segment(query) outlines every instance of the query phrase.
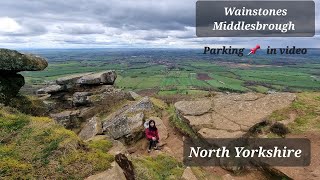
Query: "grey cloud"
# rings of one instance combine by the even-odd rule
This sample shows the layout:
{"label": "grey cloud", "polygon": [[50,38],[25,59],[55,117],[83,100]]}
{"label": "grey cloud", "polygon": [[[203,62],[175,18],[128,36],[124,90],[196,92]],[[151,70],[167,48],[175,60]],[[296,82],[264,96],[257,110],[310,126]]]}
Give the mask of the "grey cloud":
{"label": "grey cloud", "polygon": [[48,31],[44,25],[34,21],[26,20],[24,21],[17,21],[17,22],[21,27],[22,28],[18,31],[14,32],[2,32],[2,35],[9,36],[35,36],[44,34],[48,32]]}
{"label": "grey cloud", "polygon": [[[170,42],[177,42],[177,44],[196,45],[200,46],[214,44],[236,44],[234,45],[248,44],[248,38],[197,38],[195,35],[195,6],[196,0],[120,0],[18,0],[14,0],[6,1],[0,1],[0,17],[6,17],[13,18],[21,25],[23,30],[13,33],[4,33],[0,34],[0,40],[4,39],[9,43],[20,42],[33,44],[42,47],[42,42],[46,44],[80,45],[115,46],[131,47],[132,46],[165,46]],[[265,38],[250,38],[250,44],[260,43],[264,45],[270,44],[281,45],[294,43],[317,46],[319,44],[319,35],[312,38],[302,38],[298,39],[282,38],[275,39]],[[318,11],[320,3],[316,2],[316,11],[317,17],[320,17]],[[320,31],[320,26],[316,22],[316,29],[317,35]]]}
{"label": "grey cloud", "polygon": [[32,0],[20,0],[19,2],[13,1],[4,1],[0,2],[1,11],[0,12],[0,16],[7,16],[15,18],[19,18],[23,17],[27,18],[40,19],[48,21],[56,21],[60,19],[71,22],[74,21],[83,22],[92,20],[93,21],[98,21],[109,27],[114,27],[127,30],[133,30],[140,29],[144,30],[155,29],[166,30],[170,29],[183,30],[185,26],[194,26],[194,6],[195,0],[191,0],[187,3],[184,1],[179,1],[165,0],[161,1],[149,0],[143,0],[131,1],[127,0],[123,1],[109,0],[111,1],[99,0],[88,1],[82,0],[78,1],[74,0],[57,0],[53,1],[45,0],[38,1]]}
{"label": "grey cloud", "polygon": [[77,35],[94,34],[104,34],[105,32],[105,31],[104,27],[99,26],[92,24],[94,25],[89,25],[89,24],[87,25],[66,25],[62,26],[62,25],[57,26],[58,31],[56,32],[63,34],[73,34]]}

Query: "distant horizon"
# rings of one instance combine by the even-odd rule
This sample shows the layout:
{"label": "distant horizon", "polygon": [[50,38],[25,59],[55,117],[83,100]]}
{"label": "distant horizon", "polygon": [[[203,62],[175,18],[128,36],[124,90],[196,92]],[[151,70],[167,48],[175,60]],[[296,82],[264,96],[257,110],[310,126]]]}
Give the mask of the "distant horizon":
{"label": "distant horizon", "polygon": [[[188,49],[197,50],[203,50],[204,48],[205,47],[200,48],[192,47],[183,48],[171,47],[165,48],[167,47],[144,47],[146,48],[138,47],[99,47],[93,48],[89,47],[91,48],[14,48],[14,50],[79,50],[88,49],[86,50],[94,49],[98,49],[96,50],[103,49],[132,49],[130,50],[139,49],[139,50],[146,49],[170,49],[175,50],[173,49],[182,50],[190,50]],[[297,48],[316,49],[320,49],[320,47],[305,47],[295,46]],[[231,46],[234,48],[241,48],[250,49],[253,47],[235,47]],[[284,47],[271,47],[274,48],[287,48],[286,46]],[[0,49],[9,49],[11,48],[0,47]],[[265,50],[269,48],[261,48],[261,50]],[[227,47],[231,45],[223,45]],[[222,47],[224,46],[218,46],[220,47],[215,47],[217,48]],[[289,46],[289,48],[293,47],[293,46]],[[216,46],[211,46],[214,47]]]}

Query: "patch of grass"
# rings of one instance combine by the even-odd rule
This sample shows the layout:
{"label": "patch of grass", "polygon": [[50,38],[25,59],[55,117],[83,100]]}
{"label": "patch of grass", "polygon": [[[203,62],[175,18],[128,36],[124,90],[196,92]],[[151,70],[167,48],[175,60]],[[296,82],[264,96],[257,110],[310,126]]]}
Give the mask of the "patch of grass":
{"label": "patch of grass", "polygon": [[32,168],[32,167],[30,164],[26,163],[24,163],[14,158],[6,157],[2,158],[1,157],[0,168],[0,178],[6,178],[10,179],[11,176],[13,180],[14,179],[17,179],[15,178],[22,177],[26,178],[29,176],[30,178],[30,175],[29,174]]}
{"label": "patch of grass", "polygon": [[30,120],[26,115],[20,114],[18,116],[6,115],[2,116],[0,120],[0,128],[3,133],[9,133],[17,131],[21,129],[27,125],[27,123],[28,125]]}
{"label": "patch of grass", "polygon": [[191,169],[194,174],[197,178],[199,180],[205,180],[209,179],[222,180],[222,178],[220,176],[216,175],[213,174],[206,171],[203,168],[199,167],[192,167]]}
{"label": "patch of grass", "polygon": [[172,179],[179,179],[182,175],[184,169],[182,163],[177,161],[175,158],[170,156],[161,154],[155,157],[148,157],[150,156],[145,157],[145,156],[137,158],[132,160],[135,169],[136,179],[139,180],[148,180],[157,179],[161,180]]}
{"label": "patch of grass", "polygon": [[85,177],[82,175],[86,174],[86,176],[92,174],[92,173],[102,171],[107,169],[111,167],[111,162],[114,161],[114,157],[111,155],[104,152],[100,150],[95,150],[93,151],[74,151],[60,159],[64,174],[65,173],[71,174],[76,178],[81,178]]}
{"label": "patch of grass", "polygon": [[40,100],[39,99],[32,96],[27,96],[19,95],[16,97],[11,99],[10,103],[9,101],[9,106],[17,109],[21,112],[27,114],[35,116],[43,116],[47,114],[47,109],[45,104]]}
{"label": "patch of grass", "polygon": [[14,116],[5,111],[0,107],[0,145],[3,143],[10,142],[16,135],[18,131],[19,131],[27,125],[28,125],[30,121],[30,117],[29,119],[28,116],[21,114]]}
{"label": "patch of grass", "polygon": [[44,117],[34,117],[22,114],[5,107],[0,107],[0,179],[82,179],[94,173],[108,169],[110,167],[114,157],[106,152],[112,147],[112,143],[106,140],[99,140],[86,143],[82,142],[74,132],[70,131],[55,123],[52,119]]}
{"label": "patch of grass", "polygon": [[280,121],[285,120],[289,118],[290,108],[285,108],[285,109],[274,111],[269,117],[270,120],[275,121]]}
{"label": "patch of grass", "polygon": [[58,149],[59,143],[63,140],[61,139],[57,139],[52,141],[40,152],[41,155],[39,159],[41,159],[43,165],[47,165],[49,163],[49,159],[48,159],[51,154],[56,150]]}
{"label": "patch of grass", "polygon": [[97,140],[93,141],[90,141],[88,145],[88,147],[94,150],[99,150],[103,152],[107,152],[111,147],[112,149],[112,142],[105,140]]}
{"label": "patch of grass", "polygon": [[289,119],[289,115],[291,114],[295,114],[296,118],[295,118],[294,122],[288,125],[291,132],[296,133],[302,133],[308,131],[320,131],[320,125],[319,127],[320,119],[320,102],[318,98],[320,94],[319,92],[304,92],[302,93],[297,93],[297,99],[292,103],[290,107],[277,111],[274,112],[270,117],[271,120],[281,121],[282,120]]}
{"label": "patch of grass", "polygon": [[164,102],[162,100],[151,97],[150,100],[153,104],[153,105],[162,110],[166,109],[167,108],[168,108],[167,104]]}

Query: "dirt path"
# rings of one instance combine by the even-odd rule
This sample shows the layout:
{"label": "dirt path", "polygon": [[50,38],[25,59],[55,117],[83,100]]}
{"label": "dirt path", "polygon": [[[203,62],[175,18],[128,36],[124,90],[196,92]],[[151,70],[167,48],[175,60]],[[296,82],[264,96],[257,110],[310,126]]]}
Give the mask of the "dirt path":
{"label": "dirt path", "polygon": [[165,111],[163,111],[162,116],[162,120],[164,124],[167,128],[168,133],[168,137],[165,141],[166,144],[165,145],[163,149],[165,151],[169,154],[182,161],[183,159],[183,140],[185,137],[174,128],[173,128],[171,124],[170,125],[169,114]]}
{"label": "dirt path", "polygon": [[159,143],[163,144],[161,151],[153,151],[150,153],[147,152],[147,149],[148,143],[146,139],[143,139],[137,142],[133,147],[129,148],[133,150],[134,152],[130,155],[138,157],[142,155],[146,155],[155,156],[159,154],[160,153],[164,152],[182,161],[183,159],[183,135],[182,135],[170,125],[169,119],[169,115],[165,110],[162,114],[162,120],[167,129],[168,133],[168,138]]}

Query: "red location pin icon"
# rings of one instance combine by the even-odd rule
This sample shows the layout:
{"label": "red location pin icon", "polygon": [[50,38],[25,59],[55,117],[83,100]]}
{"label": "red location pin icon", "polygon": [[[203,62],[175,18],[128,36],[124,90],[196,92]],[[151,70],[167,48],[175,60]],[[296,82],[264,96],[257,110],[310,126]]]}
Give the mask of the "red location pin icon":
{"label": "red location pin icon", "polygon": [[255,54],[258,49],[260,49],[260,45],[256,45],[256,47],[251,49],[248,55],[253,54]]}

